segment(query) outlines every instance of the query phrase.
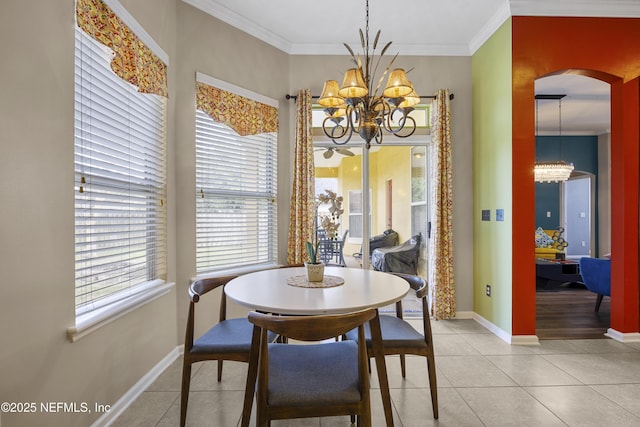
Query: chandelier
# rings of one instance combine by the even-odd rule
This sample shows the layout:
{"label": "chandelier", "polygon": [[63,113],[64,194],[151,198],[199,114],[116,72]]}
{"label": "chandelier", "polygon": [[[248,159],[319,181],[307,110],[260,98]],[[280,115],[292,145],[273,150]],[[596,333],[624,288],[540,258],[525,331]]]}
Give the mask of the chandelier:
{"label": "chandelier", "polygon": [[[365,33],[360,29],[360,38],[364,57],[355,54],[349,45],[344,43],[356,67],[346,70],[341,88],[336,80],[327,80],[324,84],[323,90],[318,102],[323,107],[326,114],[322,127],[324,134],[337,144],[341,145],[349,142],[354,133],[360,134],[368,150],[373,139],[378,145],[382,143],[384,132],[400,137],[408,137],[415,132],[416,122],[409,114],[419,102],[420,98],[416,93],[411,82],[407,80],[405,70],[399,67],[389,72],[398,54],[393,57],[377,82],[374,82],[375,75],[382,58],[390,46],[390,41],[382,48],[376,62],[374,57],[381,31],[377,32],[373,45],[369,45],[369,0],[366,0],[366,22]],[[378,95],[384,79],[388,76],[386,87]]]}
{"label": "chandelier", "polygon": [[[574,169],[574,165],[563,160],[553,161],[535,162],[534,169],[534,178],[535,182],[543,183],[560,182],[567,181]],[[562,156],[562,143],[561,106],[561,99],[566,95],[536,95],[536,137],[538,133],[538,101],[541,99],[558,99],[559,121],[559,131],[561,158]]]}
{"label": "chandelier", "polygon": [[573,164],[562,160],[558,161],[536,162],[534,168],[534,178],[536,182],[544,183],[559,182],[568,180],[574,168]]}

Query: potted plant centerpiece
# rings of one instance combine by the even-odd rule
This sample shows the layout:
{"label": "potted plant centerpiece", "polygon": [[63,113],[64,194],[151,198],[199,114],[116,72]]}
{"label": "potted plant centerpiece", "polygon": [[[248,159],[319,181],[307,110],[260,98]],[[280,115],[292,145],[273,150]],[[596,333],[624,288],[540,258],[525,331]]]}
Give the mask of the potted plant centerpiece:
{"label": "potted plant centerpiece", "polygon": [[307,274],[307,278],[309,282],[322,282],[324,275],[324,269],[325,265],[317,259],[318,251],[318,243],[314,246],[311,242],[307,241],[306,244],[307,253],[309,258],[309,262],[306,262],[305,265]]}
{"label": "potted plant centerpiece", "polygon": [[[309,241],[306,242],[306,248],[309,260],[305,265],[307,269],[307,278],[309,282],[322,282],[324,275],[324,265],[319,249],[323,243],[326,244],[326,239],[332,240],[336,238],[340,224],[339,219],[343,212],[342,205],[343,198],[332,191],[327,189],[325,193],[320,194],[316,202],[316,226],[314,240],[315,244]],[[324,209],[321,214],[319,210],[320,205],[329,205],[328,209]],[[320,225],[323,230],[318,230]],[[319,232],[322,231],[322,238]]]}

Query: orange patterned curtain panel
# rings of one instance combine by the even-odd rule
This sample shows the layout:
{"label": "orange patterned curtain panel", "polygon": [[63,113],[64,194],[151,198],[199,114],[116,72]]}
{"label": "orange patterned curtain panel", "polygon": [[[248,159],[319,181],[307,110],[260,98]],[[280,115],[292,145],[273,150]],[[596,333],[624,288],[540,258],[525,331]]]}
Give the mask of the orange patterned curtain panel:
{"label": "orange patterned curtain panel", "polygon": [[149,93],[167,97],[167,67],[127,26],[122,20],[115,15],[111,9],[100,0],[77,0],[76,7],[76,13],[78,26],[91,37],[114,51],[115,55],[111,62],[111,69],[122,79],[136,86],[141,93]]}
{"label": "orange patterned curtain panel", "polygon": [[313,150],[312,127],[312,98],[310,89],[303,89],[298,92],[296,100],[296,134],[295,151],[289,229],[287,263],[291,265],[308,261],[306,250],[306,241],[315,242],[316,211],[315,206],[315,172]]}
{"label": "orange patterned curtain panel", "polygon": [[451,119],[449,91],[441,89],[436,93],[436,97],[432,103],[430,157],[431,161],[430,170],[431,197],[430,204],[432,223],[431,236],[428,249],[429,257],[429,282],[431,302],[431,313],[438,319],[449,319],[455,316],[456,310],[456,293],[454,275],[453,237],[453,200]]}
{"label": "orange patterned curtain panel", "polygon": [[225,124],[242,136],[253,135],[278,131],[278,112],[277,108],[262,103],[197,81],[196,94],[196,107],[210,116],[214,121]]}

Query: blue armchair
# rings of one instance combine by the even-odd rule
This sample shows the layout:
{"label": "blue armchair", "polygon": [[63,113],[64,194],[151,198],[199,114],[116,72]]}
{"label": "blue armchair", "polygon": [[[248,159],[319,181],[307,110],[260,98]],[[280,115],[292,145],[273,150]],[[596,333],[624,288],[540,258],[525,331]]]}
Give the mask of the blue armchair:
{"label": "blue armchair", "polygon": [[582,276],[583,282],[588,289],[598,295],[596,302],[595,311],[598,312],[603,296],[610,296],[610,280],[611,274],[610,259],[605,259],[584,257],[579,260],[580,268],[580,272]]}

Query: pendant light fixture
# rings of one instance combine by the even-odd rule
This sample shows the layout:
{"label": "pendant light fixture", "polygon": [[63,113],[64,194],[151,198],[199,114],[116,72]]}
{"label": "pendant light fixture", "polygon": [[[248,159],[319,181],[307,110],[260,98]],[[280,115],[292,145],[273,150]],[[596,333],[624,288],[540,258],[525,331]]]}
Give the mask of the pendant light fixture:
{"label": "pendant light fixture", "polygon": [[[574,168],[573,163],[570,163],[563,160],[559,160],[555,161],[548,161],[540,162],[536,161],[534,167],[534,181],[542,183],[560,182],[568,180]],[[567,95],[561,94],[563,95],[536,95],[536,138],[538,135],[538,125],[539,117],[538,106],[539,100],[558,99],[559,123],[559,133],[560,155],[562,159],[562,123],[561,118],[562,114],[561,109],[561,100]]]}
{"label": "pendant light fixture", "polygon": [[[379,80],[375,81],[375,74],[381,59],[391,44],[389,41],[381,50],[374,64],[374,56],[380,36],[380,29],[376,34],[372,47],[369,43],[369,1],[366,0],[366,22],[365,33],[360,28],[360,38],[364,56],[356,55],[349,45],[345,44],[356,68],[349,68],[345,73],[341,88],[336,80],[327,80],[324,84],[323,90],[318,102],[323,107],[326,114],[322,127],[325,135],[337,144],[347,144],[355,132],[359,134],[368,150],[372,140],[381,145],[384,133],[392,134],[398,137],[407,137],[414,133],[417,124],[409,114],[420,101],[420,97],[416,93],[411,82],[407,78],[403,68],[390,69],[398,55],[394,56],[382,74]],[[379,92],[387,74],[388,79],[385,87]]]}

